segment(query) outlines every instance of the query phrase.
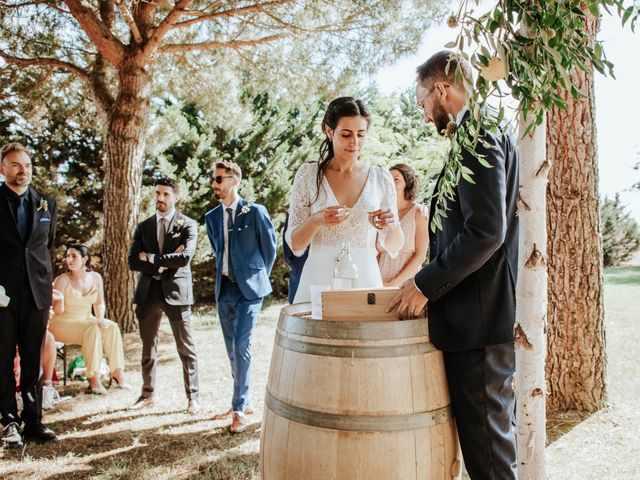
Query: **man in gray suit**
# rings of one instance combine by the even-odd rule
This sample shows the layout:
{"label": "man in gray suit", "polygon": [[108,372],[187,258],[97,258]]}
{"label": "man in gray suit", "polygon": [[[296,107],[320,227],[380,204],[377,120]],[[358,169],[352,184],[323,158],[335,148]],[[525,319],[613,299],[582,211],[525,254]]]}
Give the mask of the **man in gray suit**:
{"label": "man in gray suit", "polygon": [[127,260],[131,270],[141,272],[134,298],[142,343],[142,370],[143,384],[141,396],[130,409],[137,410],[152,406],[154,402],[158,333],[163,311],[168,317],[183,368],[185,390],[188,400],[187,412],[191,414],[199,414],[197,359],[191,332],[191,307],[193,303],[192,280],[190,263],[195,253],[197,241],[197,223],[174,208],[180,197],[177,184],[174,179],[162,178],[155,181],[156,213],[142,222],[137,226]]}

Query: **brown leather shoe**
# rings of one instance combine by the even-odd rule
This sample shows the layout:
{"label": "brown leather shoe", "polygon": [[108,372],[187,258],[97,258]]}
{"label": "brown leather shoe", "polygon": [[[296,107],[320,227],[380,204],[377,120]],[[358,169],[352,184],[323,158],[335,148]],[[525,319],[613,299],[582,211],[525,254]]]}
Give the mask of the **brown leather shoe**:
{"label": "brown leather shoe", "polygon": [[201,408],[197,400],[193,399],[190,399],[188,403],[187,413],[191,415],[196,415],[200,413],[201,412]]}
{"label": "brown leather shoe", "polygon": [[150,407],[154,406],[154,401],[153,397],[142,397],[142,396],[138,398],[138,399],[133,405],[128,408],[128,410],[141,410]]}
{"label": "brown leather shoe", "polygon": [[[221,413],[216,414],[213,416],[213,420],[220,420],[224,419],[229,418],[233,415],[234,411],[232,407],[226,411]],[[249,406],[246,406],[243,413],[246,415],[250,415],[254,414],[254,409],[252,406],[248,405]]]}
{"label": "brown leather shoe", "polygon": [[229,429],[231,433],[241,433],[247,430],[248,424],[246,418],[243,413],[239,412],[234,412],[231,425],[230,425]]}

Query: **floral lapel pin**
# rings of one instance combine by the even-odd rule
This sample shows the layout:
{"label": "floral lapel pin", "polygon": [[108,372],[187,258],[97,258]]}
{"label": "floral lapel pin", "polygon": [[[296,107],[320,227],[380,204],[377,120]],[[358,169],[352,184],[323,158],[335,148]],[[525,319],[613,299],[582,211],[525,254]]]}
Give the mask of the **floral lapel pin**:
{"label": "floral lapel pin", "polygon": [[251,204],[249,203],[247,203],[243,205],[239,214],[237,216],[249,213],[251,209]]}
{"label": "floral lapel pin", "polygon": [[48,210],[48,202],[46,199],[42,198],[40,201],[39,206],[37,210],[47,212]]}
{"label": "floral lapel pin", "polygon": [[178,219],[177,219],[175,224],[172,230],[172,238],[178,238],[181,234],[184,229],[185,223],[185,222],[184,218],[180,218]]}

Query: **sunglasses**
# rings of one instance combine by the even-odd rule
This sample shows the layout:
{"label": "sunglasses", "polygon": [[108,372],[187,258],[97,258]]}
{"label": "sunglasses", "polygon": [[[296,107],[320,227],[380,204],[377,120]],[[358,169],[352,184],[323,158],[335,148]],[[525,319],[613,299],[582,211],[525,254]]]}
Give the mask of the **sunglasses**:
{"label": "sunglasses", "polygon": [[229,175],[223,176],[220,175],[212,177],[212,179],[215,183],[220,184],[224,181],[222,180],[228,178],[233,178],[233,175]]}

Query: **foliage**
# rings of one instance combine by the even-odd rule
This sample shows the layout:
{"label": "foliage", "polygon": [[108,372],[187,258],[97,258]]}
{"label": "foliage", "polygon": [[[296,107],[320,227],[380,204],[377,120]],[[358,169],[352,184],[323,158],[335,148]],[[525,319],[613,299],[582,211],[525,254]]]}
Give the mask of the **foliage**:
{"label": "foliage", "polygon": [[502,104],[494,111],[487,109],[491,96],[503,97],[508,91],[518,101],[514,117],[525,120],[525,133],[543,122],[545,112],[553,106],[565,107],[564,101],[558,93],[561,89],[570,91],[575,99],[584,94],[571,81],[571,74],[576,68],[585,71],[594,68],[603,74],[612,74],[613,65],[606,58],[602,42],[591,37],[585,25],[598,19],[601,9],[614,10],[634,30],[640,15],[640,4],[635,0],[630,4],[624,0],[571,0],[564,2],[529,0],[522,2],[508,0],[498,1],[488,12],[477,16],[467,0],[462,0],[456,13],[452,14],[448,21],[448,26],[459,29],[456,38],[444,46],[457,50],[479,73],[476,80],[464,77],[460,68],[455,75],[463,81],[469,94],[468,107],[472,115],[465,128],[455,133],[452,139],[452,154],[446,166],[446,172],[439,185],[438,208],[431,225],[433,231],[445,214],[447,201],[455,196],[455,187],[462,177],[469,181],[473,173],[461,165],[462,151],[466,150],[475,155],[481,165],[487,166],[483,159],[475,153],[475,145],[483,140],[483,132],[499,132],[502,128],[506,108]]}
{"label": "foliage", "polygon": [[[65,71],[82,80],[104,119],[118,97],[121,61],[123,56],[141,54],[147,58],[154,77],[153,96],[160,97],[169,94],[177,98],[195,100],[209,115],[215,115],[224,123],[237,123],[244,114],[237,101],[243,91],[267,89],[282,100],[296,103],[299,98],[315,94],[328,97],[355,81],[360,74],[372,73],[379,66],[413,51],[426,27],[434,20],[443,17],[445,1],[439,0],[375,0],[371,1],[333,0],[324,1],[298,0],[211,2],[203,0],[171,2],[140,2],[136,0],[117,2],[79,2],[75,0],[26,2],[15,0],[0,2],[0,58],[4,58],[14,76],[19,77],[31,69],[53,91]],[[133,18],[131,22],[123,12],[128,12]]]}
{"label": "foliage", "polygon": [[[153,177],[165,174],[176,177],[185,193],[181,205],[182,211],[202,223],[205,212],[215,205],[209,180],[214,162],[221,160],[236,161],[244,171],[240,193],[243,198],[266,205],[278,234],[278,251],[282,249],[282,229],[294,175],[303,162],[317,160],[321,138],[321,121],[325,102],[311,101],[296,107],[288,107],[286,103],[272,98],[263,92],[251,97],[246,91],[242,99],[250,113],[248,125],[240,130],[232,127],[226,128],[207,119],[204,107],[191,103],[173,103],[167,100],[159,106],[151,129],[147,152],[145,184],[150,185]],[[374,87],[361,94],[373,112],[373,120],[362,160],[370,164],[390,166],[395,163],[404,162],[414,165],[425,179],[433,179],[442,164],[447,144],[432,130],[426,130],[415,110],[412,93],[408,91],[398,95],[381,95]],[[211,300],[215,265],[205,229],[201,227],[198,252],[194,261],[195,294],[199,301]],[[271,276],[275,297],[285,296],[288,288],[288,268],[279,254]],[[429,183],[424,182],[425,192]]]}
{"label": "foliage", "polygon": [[630,259],[635,252],[640,248],[640,228],[635,220],[625,211],[625,207],[622,205],[617,193],[613,199],[605,197],[600,209],[601,221],[601,232],[603,244],[603,259],[605,267],[617,266],[625,261]]}
{"label": "foliage", "polygon": [[[179,180],[182,197],[179,208],[200,224],[197,253],[192,265],[197,302],[211,302],[214,290],[215,264],[203,222],[204,214],[216,205],[209,182],[215,161],[228,160],[237,162],[242,168],[244,177],[240,193],[245,199],[263,204],[270,213],[278,234],[278,248],[281,252],[282,228],[294,174],[303,162],[317,160],[321,138],[321,121],[325,102],[312,99],[293,108],[264,92],[254,95],[245,90],[239,102],[249,114],[241,126],[220,124],[207,116],[206,108],[189,101],[182,102],[169,98],[155,98],[155,108],[149,131],[143,180],[143,199],[140,215],[142,219],[153,213],[153,180],[166,174]],[[51,101],[49,109],[39,109],[39,115],[33,114],[28,97],[14,95],[10,86],[4,85],[0,123],[0,144],[15,140],[23,141],[35,153],[36,167],[34,186],[56,196],[60,205],[56,252],[59,271],[64,268],[62,261],[64,245],[77,241],[88,243],[100,261],[102,246],[102,181],[103,155],[101,138],[86,104],[71,108]],[[425,203],[435,176],[441,167],[448,144],[431,128],[426,130],[416,112],[412,91],[383,96],[373,87],[361,94],[374,114],[362,160],[373,165],[390,165],[401,162],[413,165],[423,177],[423,198]],[[289,270],[279,254],[271,278],[276,298],[286,296]]]}
{"label": "foliage", "polygon": [[8,78],[0,75],[0,91],[3,95],[0,101],[0,145],[12,141],[19,141],[25,144],[34,155],[34,171],[33,186],[39,190],[55,196],[58,200],[59,216],[55,262],[61,271],[65,245],[75,242],[85,243],[95,251],[101,247],[103,157],[101,136],[91,121],[92,112],[84,102],[71,105],[59,95],[50,95],[48,108],[35,107],[29,99],[16,94],[17,89],[34,89],[32,78],[23,85],[17,84],[11,85]]}

